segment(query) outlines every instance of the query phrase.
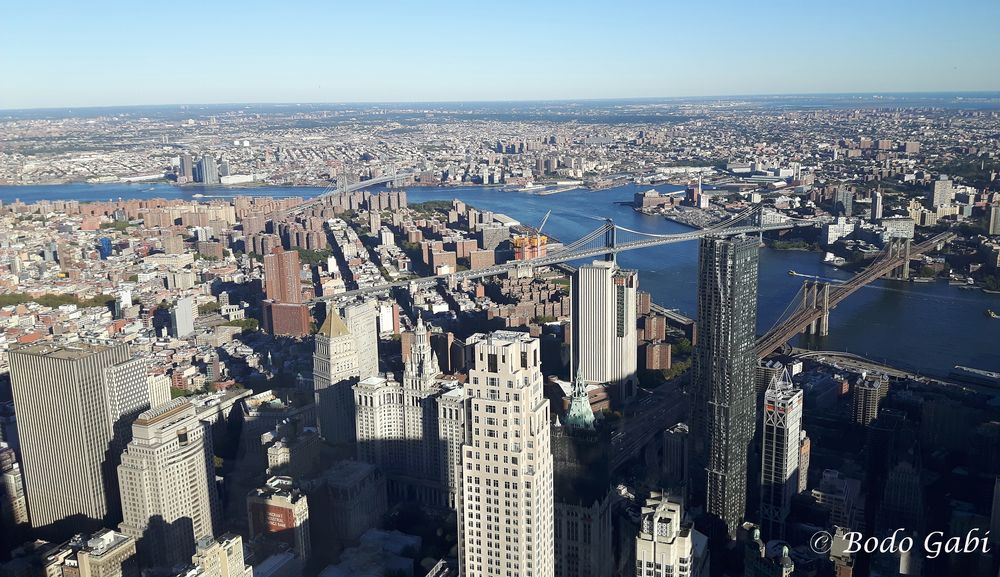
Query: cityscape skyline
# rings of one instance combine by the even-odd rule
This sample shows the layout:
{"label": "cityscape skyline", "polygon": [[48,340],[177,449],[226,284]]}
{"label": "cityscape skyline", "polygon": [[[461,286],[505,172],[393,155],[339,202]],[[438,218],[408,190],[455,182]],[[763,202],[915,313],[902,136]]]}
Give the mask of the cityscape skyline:
{"label": "cityscape skyline", "polygon": [[343,2],[309,0],[150,4],[55,2],[11,5],[0,23],[0,71],[10,85],[0,96],[0,577],[998,577],[1000,568],[1000,62],[992,56],[1000,4],[990,0],[811,3],[776,0],[467,3],[456,0]]}
{"label": "cityscape skyline", "polygon": [[[175,3],[171,19],[152,7],[133,6],[128,10],[95,10],[64,1],[53,5],[14,4],[0,27],[0,51],[19,56],[0,61],[0,75],[19,79],[0,96],[0,109],[138,105],[163,103],[473,101],[861,92],[987,91],[999,89],[1000,65],[991,55],[989,23],[1000,14],[995,2],[964,0],[948,11],[937,10],[932,2],[888,4],[788,5],[782,2],[711,4],[633,2],[623,5],[512,2],[501,9],[442,0],[430,6],[323,4],[306,0],[279,10],[250,5]],[[162,81],[187,74],[190,63],[202,61],[213,54],[217,73],[202,74],[198,83]],[[837,36],[825,43],[814,36],[810,23],[820,22]],[[769,18],[791,23],[758,42]],[[940,31],[936,42],[915,42],[911,30]],[[266,21],[268,42],[250,40]],[[684,23],[672,34],[656,42],[676,22]],[[538,58],[554,46],[556,59]],[[392,15],[371,23],[373,14]],[[426,33],[444,27],[447,34]],[[149,42],[159,36],[170,42]]]}

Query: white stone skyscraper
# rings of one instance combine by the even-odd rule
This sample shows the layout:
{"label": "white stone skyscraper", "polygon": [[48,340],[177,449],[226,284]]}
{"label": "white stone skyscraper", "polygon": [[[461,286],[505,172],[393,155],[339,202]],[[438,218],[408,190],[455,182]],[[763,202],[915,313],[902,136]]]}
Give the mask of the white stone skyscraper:
{"label": "white stone skyscraper", "polygon": [[638,279],[636,271],[619,269],[613,261],[595,261],[591,264],[581,266],[572,277],[572,374],[577,375],[589,382],[611,385],[616,402],[623,402],[635,394],[637,382],[637,297]]}
{"label": "white stone skyscraper", "polygon": [[195,544],[199,539],[214,537],[216,527],[220,522],[220,506],[216,488],[211,431],[208,424],[199,419],[196,408],[187,399],[179,398],[142,413],[132,426],[133,435],[117,469],[122,497],[123,520],[119,530],[137,540],[140,555],[146,566],[166,567],[186,563],[195,551]]}
{"label": "white stone skyscraper", "polygon": [[466,341],[472,351],[471,368],[465,388],[470,404],[470,435],[463,449],[463,479],[459,518],[459,553],[461,574],[467,576],[551,577],[554,572],[553,498],[553,462],[550,444],[549,404],[542,392],[543,381],[540,365],[539,341],[522,332],[498,331],[488,335],[475,333]]}
{"label": "white stone skyscraper", "polygon": [[461,447],[465,440],[464,392],[457,380],[439,380],[440,368],[430,344],[428,331],[422,320],[418,318],[411,347],[405,362],[402,383],[380,376],[366,378],[354,386],[358,449],[359,459],[379,466],[387,474],[390,496],[417,500],[427,506],[440,508],[453,507],[458,488],[457,475],[461,460]]}
{"label": "white stone skyscraper", "polygon": [[313,379],[318,422],[321,434],[330,442],[339,443],[353,442],[355,436],[354,405],[351,387],[360,378],[356,340],[334,307],[329,307],[325,321],[316,335],[313,363],[314,370]]}
{"label": "white stone skyscraper", "polygon": [[774,380],[765,393],[763,412],[760,525],[762,532],[767,539],[785,539],[785,524],[791,509],[792,498],[799,492],[800,476],[803,472],[800,460],[800,449],[803,394],[801,390],[793,387],[786,369],[782,375]]}
{"label": "white stone skyscraper", "polygon": [[361,378],[365,378],[379,374],[378,343],[378,333],[377,322],[378,312],[377,301],[373,298],[344,305],[340,310],[340,314],[354,339],[358,357],[358,370]]}
{"label": "white stone skyscraper", "polygon": [[133,358],[126,344],[75,342],[70,344],[41,343],[14,348],[9,353],[10,373],[15,403],[25,485],[32,525],[35,529],[52,528],[59,536],[96,529],[118,518],[119,501],[115,470],[120,455],[128,439],[130,419],[150,406],[146,362]]}
{"label": "white stone skyscraper", "polygon": [[646,577],[696,577],[708,575],[708,539],[694,528],[691,522],[686,519],[681,499],[674,499],[658,493],[653,493],[647,501],[641,512],[640,530],[635,542],[635,575]]}

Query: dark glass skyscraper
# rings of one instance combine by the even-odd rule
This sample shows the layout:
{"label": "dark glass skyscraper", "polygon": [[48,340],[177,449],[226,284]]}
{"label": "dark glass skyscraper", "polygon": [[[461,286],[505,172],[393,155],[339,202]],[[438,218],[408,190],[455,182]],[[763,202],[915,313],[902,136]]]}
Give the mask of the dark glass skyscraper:
{"label": "dark glass skyscraper", "polygon": [[[697,304],[698,337],[694,348],[692,372],[693,408],[695,474],[702,477],[693,484],[694,491],[704,491],[705,511],[724,526],[732,539],[746,514],[747,493],[748,451],[753,437],[756,418],[755,375],[756,356],[754,351],[758,284],[758,240],[741,236],[733,238],[706,237],[701,240],[699,256],[699,280]],[[708,529],[717,537],[719,532]]]}

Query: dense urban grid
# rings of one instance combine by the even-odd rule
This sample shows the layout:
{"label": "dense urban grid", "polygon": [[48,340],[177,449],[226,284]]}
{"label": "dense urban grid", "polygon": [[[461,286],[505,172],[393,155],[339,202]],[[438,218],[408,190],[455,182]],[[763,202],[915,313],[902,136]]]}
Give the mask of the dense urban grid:
{"label": "dense urban grid", "polygon": [[[1000,367],[956,367],[946,375],[925,375],[851,354],[807,351],[796,333],[825,336],[836,304],[881,275],[900,283],[949,282],[955,290],[1000,295],[1000,111],[978,102],[925,105],[736,99],[487,105],[173,107],[0,114],[0,185],[167,182],[188,193],[171,198],[11,201],[0,204],[0,577],[366,577],[393,576],[612,577],[998,575],[1000,531]],[[691,319],[640,289],[644,271],[622,267],[615,253],[643,247],[609,223],[586,244],[545,234],[545,220],[528,224],[458,199],[410,202],[418,187],[494,187],[511,200],[639,185],[624,202],[640,213],[685,224],[698,251],[696,308]],[[839,286],[810,276],[788,311],[766,336],[757,329],[761,247],[822,252],[815,257],[857,276]],[[294,197],[259,194],[255,187],[318,186]]]}

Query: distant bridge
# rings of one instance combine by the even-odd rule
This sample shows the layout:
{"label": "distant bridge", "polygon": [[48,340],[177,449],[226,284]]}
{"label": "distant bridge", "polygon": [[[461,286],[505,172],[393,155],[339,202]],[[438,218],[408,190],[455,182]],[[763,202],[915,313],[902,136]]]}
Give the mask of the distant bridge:
{"label": "distant bridge", "polygon": [[901,279],[908,278],[908,267],[910,258],[939,248],[956,237],[953,233],[945,232],[912,246],[909,239],[893,239],[886,248],[868,266],[846,282],[835,285],[817,280],[806,280],[789,307],[769,331],[756,340],[755,349],[758,358],[763,358],[777,350],[802,331],[823,336],[829,333],[829,312],[845,299],[864,286],[897,270]]}
{"label": "distant bridge", "polygon": [[390,175],[364,180],[351,184],[347,184],[338,180],[337,186],[329,186],[322,193],[295,206],[282,212],[284,216],[301,214],[305,210],[323,202],[327,198],[334,195],[353,192],[376,185],[390,183],[396,184],[405,182],[417,174],[413,171],[405,170],[396,172]]}
{"label": "distant bridge", "polygon": [[544,256],[522,260],[513,260],[506,263],[485,268],[397,281],[358,289],[326,297],[320,297],[316,300],[333,300],[365,294],[382,293],[398,287],[405,287],[413,290],[430,287],[440,283],[454,284],[462,281],[490,277],[515,272],[520,269],[525,270],[577,260],[602,257],[610,261],[616,253],[632,250],[694,240],[708,235],[731,236],[743,234],[760,234],[766,231],[785,230],[803,226],[812,226],[811,222],[793,221],[761,225],[753,222],[759,222],[761,213],[759,207],[752,207],[710,227],[678,234],[659,235],[636,231],[616,225],[611,219],[606,219],[601,226],[573,242]]}

